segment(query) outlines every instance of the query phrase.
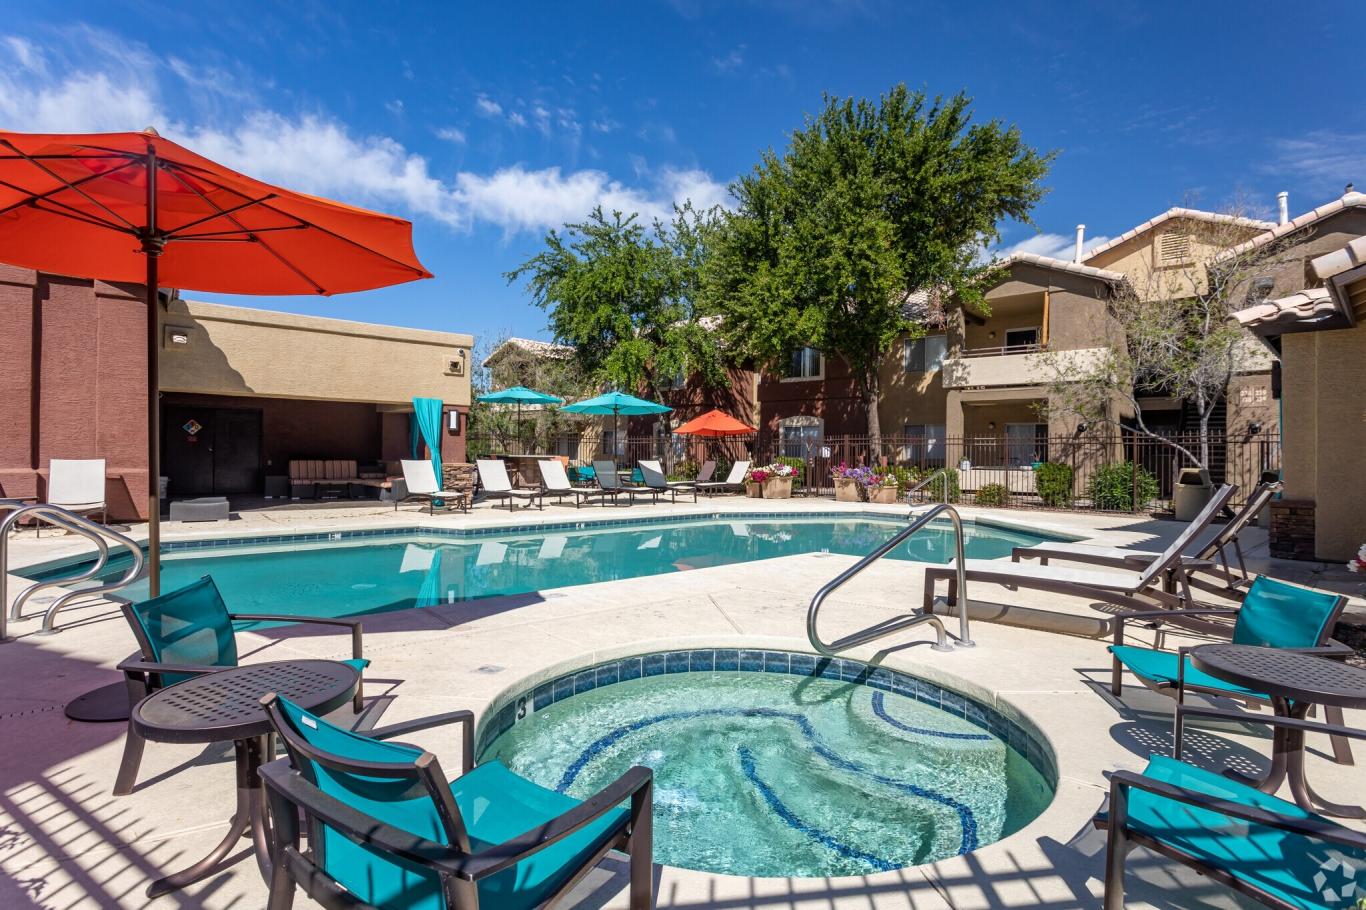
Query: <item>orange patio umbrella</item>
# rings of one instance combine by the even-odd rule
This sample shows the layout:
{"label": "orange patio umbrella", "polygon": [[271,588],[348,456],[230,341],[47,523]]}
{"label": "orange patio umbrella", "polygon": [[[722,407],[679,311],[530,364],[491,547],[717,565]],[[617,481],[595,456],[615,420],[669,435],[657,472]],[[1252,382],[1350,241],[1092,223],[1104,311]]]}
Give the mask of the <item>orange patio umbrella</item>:
{"label": "orange patio umbrella", "polygon": [[707,437],[724,437],[750,435],[756,433],[756,429],[721,411],[715,409],[687,422],[674,430],[674,434]]}
{"label": "orange patio umbrella", "polygon": [[0,261],[24,268],[114,282],[145,283],[148,311],[149,582],[152,595],[159,593],[159,407],[157,290],[159,286],[223,293],[275,295],[325,295],[378,288],[432,276],[416,258],[408,221],[260,182],[197,154],[148,130],[141,132],[77,135],[0,132]]}

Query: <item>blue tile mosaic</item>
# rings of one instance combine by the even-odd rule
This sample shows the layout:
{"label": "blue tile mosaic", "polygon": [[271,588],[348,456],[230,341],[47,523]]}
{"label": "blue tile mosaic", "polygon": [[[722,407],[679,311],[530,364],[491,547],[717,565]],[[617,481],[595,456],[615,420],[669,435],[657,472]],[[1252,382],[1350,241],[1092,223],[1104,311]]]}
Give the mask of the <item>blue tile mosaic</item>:
{"label": "blue tile mosaic", "polygon": [[[560,700],[605,686],[649,676],[686,672],[760,672],[808,676],[858,684],[912,698],[962,718],[1006,743],[1038,770],[1053,785],[1057,780],[1056,760],[1048,746],[994,708],[961,693],[888,668],[867,665],[859,661],[783,651],[751,649],[689,649],[627,657],[575,671],[508,698],[481,721],[476,750],[481,756],[497,737],[532,710],[541,710]],[[882,695],[874,695],[874,707],[880,706]],[[518,717],[518,702],[523,703],[523,714]],[[972,734],[953,734],[968,737]]]}

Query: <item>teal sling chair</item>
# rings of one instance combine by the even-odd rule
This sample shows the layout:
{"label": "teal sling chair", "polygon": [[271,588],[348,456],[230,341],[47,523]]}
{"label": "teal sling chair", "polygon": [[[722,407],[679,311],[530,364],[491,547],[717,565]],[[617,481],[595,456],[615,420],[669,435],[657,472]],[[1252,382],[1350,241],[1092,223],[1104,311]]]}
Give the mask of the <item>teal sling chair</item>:
{"label": "teal sling chair", "polygon": [[[630,908],[648,910],[652,905],[652,771],[636,766],[583,802],[532,783],[493,760],[474,766],[472,713],[462,710],[363,732],[346,731],[271,693],[261,700],[288,756],[261,767],[272,820],[272,873],[268,910],[290,910],[296,886],[328,910],[521,910],[555,905],[613,848],[629,853]],[[451,723],[460,723],[463,747],[461,775],[448,782],[435,755],[388,739]]]}
{"label": "teal sling chair", "polygon": [[[1122,673],[1127,668],[1149,689],[1176,697],[1183,691],[1201,692],[1248,703],[1270,702],[1267,695],[1219,680],[1192,667],[1184,647],[1175,652],[1124,644],[1126,621],[1165,621],[1174,617],[1233,616],[1232,643],[1292,650],[1342,660],[1354,653],[1351,648],[1329,638],[1348,600],[1345,596],[1316,591],[1259,575],[1251,584],[1239,608],[1202,608],[1132,612],[1115,615],[1115,642],[1108,648],[1112,655],[1112,695],[1122,695]],[[1341,764],[1353,764],[1348,740],[1335,732],[1332,736],[1335,759]],[[1325,707],[1326,720],[1341,727],[1344,720],[1340,707]],[[1180,725],[1176,729],[1176,757],[1180,757]]]}
{"label": "teal sling chair", "polygon": [[[139,651],[118,666],[125,676],[130,708],[157,690],[193,677],[239,665],[233,622],[250,621],[318,624],[350,629],[352,659],[344,661],[360,672],[370,663],[362,657],[362,628],[359,620],[290,615],[230,613],[211,576],[204,576],[195,582],[140,603],[124,603],[121,609],[137,640]],[[134,787],[145,743],[129,721],[124,752],[114,791],[115,796],[130,793]],[[353,708],[359,713],[363,705],[361,687],[358,683]]]}

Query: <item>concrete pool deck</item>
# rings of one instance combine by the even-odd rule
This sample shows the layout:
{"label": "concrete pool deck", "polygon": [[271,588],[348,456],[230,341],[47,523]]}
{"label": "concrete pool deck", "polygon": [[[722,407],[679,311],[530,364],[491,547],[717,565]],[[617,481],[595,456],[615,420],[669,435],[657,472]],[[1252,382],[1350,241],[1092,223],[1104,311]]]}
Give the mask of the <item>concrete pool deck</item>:
{"label": "concrete pool deck", "polygon": [[[19,640],[0,646],[0,716],[5,720],[0,782],[0,905],[7,908],[162,907],[257,908],[267,893],[253,861],[246,860],[183,892],[149,902],[142,894],[148,881],[205,853],[221,836],[232,804],[230,749],[148,744],[137,791],[123,798],[110,796],[123,740],[123,725],[72,724],[60,710],[73,697],[117,678],[111,668],[135,649],[131,634],[113,609],[89,606],[63,614],[63,632],[35,636],[36,619],[11,626]],[[893,638],[884,652],[863,647],[850,655],[923,676],[1022,715],[1047,738],[1057,757],[1060,779],[1056,800],[1036,821],[1010,837],[966,856],[891,873],[842,879],[748,879],[657,867],[659,907],[966,908],[1098,906],[1104,841],[1088,823],[1105,798],[1105,771],[1141,767],[1149,752],[1170,752],[1171,701],[1130,684],[1119,702],[1107,693],[1109,660],[1101,640],[975,621],[976,648],[945,654],[929,651],[926,632]],[[502,693],[548,672],[649,650],[740,645],[806,651],[804,616],[813,591],[855,560],[833,554],[813,554],[376,615],[366,619],[367,697],[388,722],[466,707],[479,714]],[[732,511],[861,511],[869,508],[816,499],[782,502],[720,497],[676,506],[496,511],[481,505],[470,515],[435,516],[385,506],[248,512],[231,524],[167,526],[167,539],[306,532],[357,527],[480,527],[556,521]],[[915,563],[880,563],[840,592],[825,609],[827,637],[849,632],[920,604],[922,575]],[[1178,526],[1144,517],[966,509],[964,513],[1136,547],[1169,539]],[[1228,890],[1140,852],[1131,863],[1130,906],[1207,907],[1240,905]],[[285,628],[242,634],[246,660],[347,656],[344,636]],[[1248,769],[1265,768],[1269,741],[1244,728],[1189,733],[1187,759]],[[1364,765],[1336,766],[1321,741],[1313,742],[1308,773],[1329,799],[1360,801],[1366,789]],[[1053,610],[1094,619],[1106,614],[1082,600],[977,585],[968,591],[973,601]],[[625,907],[624,863],[608,862],[575,892],[579,907]],[[78,541],[26,534],[12,542],[13,565],[32,564],[79,552]],[[459,751],[458,733],[437,730],[417,740],[452,763]],[[1357,581],[1324,573],[1327,587],[1352,586]],[[1348,712],[1347,724],[1366,727],[1366,712]]]}

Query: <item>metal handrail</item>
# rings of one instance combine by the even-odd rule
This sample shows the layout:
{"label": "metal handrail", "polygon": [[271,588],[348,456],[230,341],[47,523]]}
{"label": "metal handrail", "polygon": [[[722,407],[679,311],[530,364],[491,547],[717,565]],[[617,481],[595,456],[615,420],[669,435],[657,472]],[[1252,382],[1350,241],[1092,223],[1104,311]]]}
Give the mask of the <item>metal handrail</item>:
{"label": "metal handrail", "polygon": [[[145,573],[145,558],[141,547],[125,535],[61,507],[48,504],[33,504],[15,508],[0,521],[0,643],[7,640],[7,622],[23,619],[22,609],[33,594],[44,588],[68,585],[96,577],[108,562],[110,540],[127,549],[132,557],[130,565],[120,578],[94,587],[70,591],[55,600],[43,614],[42,632],[54,632],[57,614],[76,598],[105,594],[125,587],[140,579]],[[90,567],[73,575],[35,582],[17,595],[7,612],[4,607],[8,593],[8,549],[10,532],[19,521],[27,517],[36,518],[84,537],[95,545],[98,555]]]}
{"label": "metal handrail", "polygon": [[946,504],[939,504],[914,519],[909,526],[821,588],[812,600],[807,616],[807,632],[810,643],[820,654],[832,657],[843,651],[923,623],[928,623],[935,629],[937,638],[933,650],[951,651],[947,633],[939,617],[931,613],[920,613],[883,622],[828,644],[821,640],[817,631],[817,619],[821,607],[828,596],[918,532],[942,512],[948,512],[955,531],[957,576],[956,580],[959,611],[959,633],[956,644],[961,647],[974,647],[969,633],[964,554],[964,535],[961,519],[956,509]]}
{"label": "metal handrail", "polygon": [[941,489],[942,495],[942,503],[947,506],[949,499],[948,468],[941,468],[932,473],[918,482],[907,490],[907,503],[910,504],[912,495],[924,488],[934,481],[938,477],[943,476],[945,479]]}

